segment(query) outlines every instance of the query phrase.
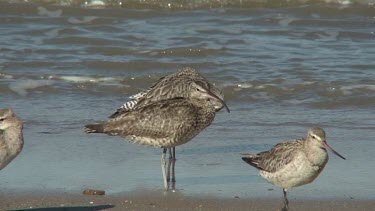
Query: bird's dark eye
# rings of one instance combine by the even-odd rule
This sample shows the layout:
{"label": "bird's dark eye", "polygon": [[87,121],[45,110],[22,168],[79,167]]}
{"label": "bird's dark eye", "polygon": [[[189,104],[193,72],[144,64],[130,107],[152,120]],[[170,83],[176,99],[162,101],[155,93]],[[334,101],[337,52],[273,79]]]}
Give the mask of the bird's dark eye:
{"label": "bird's dark eye", "polygon": [[199,87],[198,89],[197,87],[196,91],[200,91]]}
{"label": "bird's dark eye", "polygon": [[311,138],[316,139],[316,136],[314,135],[311,136],[313,137]]}
{"label": "bird's dark eye", "polygon": [[0,122],[1,121],[5,120],[5,118],[0,118]]}

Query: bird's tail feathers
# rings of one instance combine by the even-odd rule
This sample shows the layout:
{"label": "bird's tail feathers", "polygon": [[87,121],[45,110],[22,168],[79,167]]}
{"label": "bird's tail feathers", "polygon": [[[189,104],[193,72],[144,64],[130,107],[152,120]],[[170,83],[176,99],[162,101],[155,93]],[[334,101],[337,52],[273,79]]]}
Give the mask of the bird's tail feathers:
{"label": "bird's tail feathers", "polygon": [[259,163],[256,158],[257,158],[257,155],[253,154],[240,154],[246,157],[242,157],[242,160],[246,162],[248,164],[256,168],[259,168]]}
{"label": "bird's tail feathers", "polygon": [[104,124],[93,124],[89,125],[85,125],[85,128],[84,129],[86,133],[103,133],[104,131]]}

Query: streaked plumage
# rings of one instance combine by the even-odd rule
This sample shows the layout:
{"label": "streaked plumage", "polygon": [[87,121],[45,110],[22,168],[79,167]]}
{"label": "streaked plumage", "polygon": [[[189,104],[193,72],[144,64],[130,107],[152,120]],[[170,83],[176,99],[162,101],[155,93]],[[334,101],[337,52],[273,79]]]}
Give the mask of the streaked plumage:
{"label": "streaked plumage", "polygon": [[[144,106],[150,103],[155,102],[161,100],[169,99],[177,97],[182,97],[189,98],[193,90],[194,84],[199,83],[204,87],[209,88],[207,89],[222,100],[224,100],[224,96],[220,89],[219,89],[209,82],[203,77],[193,68],[186,67],[181,69],[175,73],[165,76],[161,78],[145,91],[139,93],[129,97],[131,100],[125,103],[114,113],[109,118],[116,118],[129,111],[135,108]],[[175,148],[168,148],[170,155],[170,159],[175,161]],[[216,111],[220,111],[223,107],[222,103],[215,106]]]}
{"label": "streaked plumage", "polygon": [[0,109],[0,169],[2,169],[6,166],[19,154],[23,147],[23,133],[22,135],[23,123],[19,118],[14,115],[14,114],[11,108]]}
{"label": "streaked plumage", "polygon": [[[149,88],[145,91],[141,92],[128,98],[134,99],[125,103],[114,113],[109,118],[115,118],[128,111],[134,109],[132,108],[143,106],[156,101],[178,97],[182,97],[189,98],[190,93],[193,86],[192,83],[194,82],[198,82],[206,84],[205,86],[209,87],[210,91],[224,101],[224,97],[220,89],[211,84],[204,78],[193,68],[186,67],[182,69],[175,73],[162,77]],[[217,108],[216,106],[216,111],[222,110],[223,106],[219,104]]]}
{"label": "streaked plumage", "polygon": [[216,108],[220,105],[224,105],[229,113],[229,110],[222,99],[210,92],[210,88],[209,84],[196,81],[192,83],[192,90],[188,98],[179,97],[151,102],[143,106],[136,107],[123,113],[115,118],[111,119],[107,122],[102,124],[86,125],[84,130],[88,133],[105,133],[111,135],[118,135],[134,143],[159,147],[163,148],[162,163],[162,168],[165,189],[167,186],[165,172],[165,156],[166,150],[185,143],[189,141],[205,128],[211,124],[214,119]]}
{"label": "streaked plumage", "polygon": [[327,149],[331,151],[343,159],[346,159],[328,146],[324,130],[318,127],[316,127],[309,130],[306,138],[298,139],[283,143],[278,144],[268,151],[257,153],[259,154],[243,154],[247,156],[242,158],[245,162],[258,169],[260,176],[269,182],[279,187],[283,188],[284,196],[284,209],[288,210],[288,203],[286,195],[287,188],[288,189],[310,183],[321,173],[328,161],[328,156]]}
{"label": "streaked plumage", "polygon": [[88,131],[91,132],[99,132],[120,136],[134,143],[156,147],[169,148],[183,144],[190,140],[213,121],[215,115],[214,108],[205,109],[195,105],[185,98],[172,98],[151,103],[143,107],[136,108],[130,111],[118,118],[111,120],[104,124],[100,125],[101,128],[95,128],[95,131]]}

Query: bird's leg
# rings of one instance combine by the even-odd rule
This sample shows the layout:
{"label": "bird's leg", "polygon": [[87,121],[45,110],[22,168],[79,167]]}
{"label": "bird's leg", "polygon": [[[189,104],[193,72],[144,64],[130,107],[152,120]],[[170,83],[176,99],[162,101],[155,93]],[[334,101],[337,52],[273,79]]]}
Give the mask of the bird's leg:
{"label": "bird's leg", "polygon": [[[175,147],[172,148],[168,148],[169,154],[169,159],[168,166],[167,177],[168,189],[171,186],[173,192],[175,189],[175,160],[176,162],[175,155]],[[172,167],[172,172],[171,170]]]}
{"label": "bird's leg", "polygon": [[176,160],[175,155],[175,147],[171,148],[168,148],[169,154],[169,159],[172,160]]}
{"label": "bird's leg", "polygon": [[175,147],[173,147],[172,157],[174,161],[176,160],[175,151]]}
{"label": "bird's leg", "polygon": [[288,202],[289,204],[287,197],[287,189],[283,189],[284,199],[284,208],[283,206],[282,211],[288,211],[289,206],[288,208]]}
{"label": "bird's leg", "polygon": [[172,152],[172,148],[168,148],[169,155],[169,159],[172,159],[172,155],[173,157]]}
{"label": "bird's leg", "polygon": [[172,170],[171,174],[172,180],[172,188],[171,186],[173,193],[175,190],[175,185],[176,181],[175,176],[175,161],[176,163],[175,154],[175,148],[173,148],[173,154],[174,156],[172,160],[171,159],[172,165]]}
{"label": "bird's leg", "polygon": [[169,153],[169,157],[167,171],[167,176],[168,190],[169,188],[171,179],[170,178],[171,174],[170,169],[171,171],[171,165],[172,155],[171,148],[168,148]]}
{"label": "bird's leg", "polygon": [[166,156],[167,148],[163,148],[163,151],[161,159],[161,165],[163,177],[164,186],[165,190],[168,190],[168,188],[166,176],[166,172],[165,168],[166,164]]}

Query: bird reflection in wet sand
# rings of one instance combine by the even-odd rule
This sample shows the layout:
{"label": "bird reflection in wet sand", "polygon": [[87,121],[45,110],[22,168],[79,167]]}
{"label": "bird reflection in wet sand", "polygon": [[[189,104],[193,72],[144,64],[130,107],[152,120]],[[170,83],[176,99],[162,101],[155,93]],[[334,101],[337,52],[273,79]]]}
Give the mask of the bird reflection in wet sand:
{"label": "bird reflection in wet sand", "polygon": [[331,151],[336,155],[343,159],[346,159],[335,151],[327,144],[325,132],[322,128],[316,127],[309,130],[306,138],[303,138],[278,144],[268,151],[261,152],[257,154],[244,154],[243,160],[250,165],[258,169],[261,177],[276,186],[283,188],[284,200],[284,206],[282,210],[288,210],[287,190],[291,188],[296,187],[310,183],[314,181],[322,171],[329,159],[327,150]]}
{"label": "bird reflection in wet sand", "polygon": [[[217,87],[210,83],[203,77],[194,69],[189,67],[186,67],[181,69],[175,73],[162,77],[146,90],[144,91],[129,97],[132,100],[125,103],[112,114],[109,118],[115,118],[119,116],[136,108],[142,107],[156,101],[169,99],[179,97],[189,98],[195,88],[194,83],[200,83],[205,86],[209,88],[209,91],[218,97],[222,100],[224,100],[223,93]],[[176,158],[175,155],[175,147],[168,148],[169,155],[167,177],[168,187],[171,181],[172,190],[176,189],[175,188],[175,182],[174,171]],[[220,111],[224,106],[221,104],[215,104],[215,110],[216,112]]]}
{"label": "bird reflection in wet sand", "polygon": [[217,108],[224,106],[229,113],[229,110],[224,101],[218,96],[213,93],[210,88],[210,84],[202,81],[194,81],[190,82],[191,88],[188,97],[177,97],[169,99],[165,99],[149,103],[143,106],[134,108],[125,112],[123,112],[107,122],[100,124],[85,125],[85,129],[86,133],[105,133],[109,135],[114,135],[123,137],[133,143],[157,147],[161,147],[163,151],[161,159],[161,165],[164,183],[164,187],[167,191],[168,185],[166,175],[166,157],[167,149],[183,144],[189,141],[213,122]]}
{"label": "bird reflection in wet sand", "polygon": [[24,142],[23,139],[23,132],[22,134],[23,125],[22,121],[17,117],[14,114],[13,110],[9,108],[0,109],[0,170],[7,166],[20,152],[22,150]]}

